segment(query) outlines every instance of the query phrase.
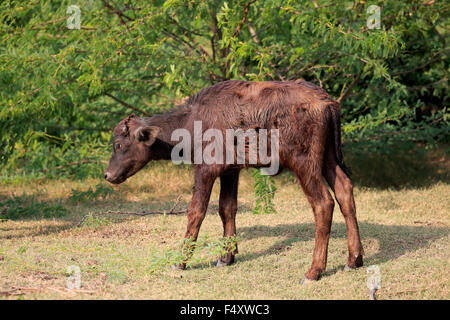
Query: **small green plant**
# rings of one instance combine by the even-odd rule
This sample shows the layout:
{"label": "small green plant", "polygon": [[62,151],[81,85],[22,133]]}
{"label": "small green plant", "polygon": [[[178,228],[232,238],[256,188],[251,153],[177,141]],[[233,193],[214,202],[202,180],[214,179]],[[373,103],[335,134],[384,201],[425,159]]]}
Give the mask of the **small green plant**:
{"label": "small green plant", "polygon": [[93,213],[89,213],[89,214],[85,216],[80,224],[80,226],[87,226],[96,228],[97,227],[108,225],[112,223],[107,217],[97,216],[99,215],[94,215]]}
{"label": "small green plant", "polygon": [[255,205],[253,212],[255,214],[265,214],[276,213],[273,203],[276,187],[273,180],[267,175],[262,175],[259,170],[254,169],[252,174],[254,178]]}
{"label": "small green plant", "polygon": [[90,186],[87,191],[81,191],[74,189],[72,189],[72,193],[70,197],[68,198],[73,202],[85,202],[88,200],[95,200],[100,199],[104,200],[113,194],[114,190],[109,186],[100,184],[97,184],[93,190]]}
{"label": "small green plant", "polygon": [[22,254],[26,252],[27,248],[26,246],[20,246],[17,250],[18,255],[19,254]]}
{"label": "small green plant", "polygon": [[38,216],[46,218],[51,218],[64,216],[67,212],[67,209],[62,206],[61,201],[55,204],[51,204],[41,201],[37,201],[34,197],[24,194],[20,196],[13,195],[12,196],[3,201],[0,201],[0,219],[11,219],[13,220],[23,218],[27,218],[35,216]]}
{"label": "small green plant", "polygon": [[227,254],[229,250],[233,251],[236,250],[237,244],[239,240],[238,236],[220,238],[216,240],[210,240],[207,235],[195,242],[191,239],[184,239],[181,247],[177,249],[167,249],[161,252],[159,252],[153,255],[150,261],[150,272],[155,272],[173,265],[178,265],[184,263],[188,267],[194,264],[210,264],[212,260]]}
{"label": "small green plant", "polygon": [[123,284],[127,283],[130,280],[125,272],[118,270],[120,271],[112,271],[107,273],[107,279],[110,281],[117,282]]}

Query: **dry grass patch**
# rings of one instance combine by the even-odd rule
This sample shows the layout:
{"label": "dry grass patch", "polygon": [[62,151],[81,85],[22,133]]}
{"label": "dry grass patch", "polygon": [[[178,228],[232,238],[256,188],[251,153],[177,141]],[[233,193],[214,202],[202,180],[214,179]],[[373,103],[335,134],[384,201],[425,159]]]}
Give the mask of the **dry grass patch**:
{"label": "dry grass patch", "polygon": [[[398,189],[357,187],[355,193],[358,215],[365,253],[365,267],[351,272],[343,272],[347,254],[346,230],[344,220],[337,206],[334,215],[327,271],[318,283],[301,287],[300,281],[310,265],[314,243],[314,223],[310,207],[300,189],[288,174],[275,178],[278,189],[275,199],[276,215],[252,215],[254,200],[251,175],[244,171],[240,180],[239,209],[237,222],[240,241],[236,264],[223,268],[212,267],[213,258],[194,265],[186,271],[152,270],[152,260],[168,251],[179,248],[186,226],[186,215],[151,215],[143,217],[105,214],[108,210],[170,210],[179,194],[183,196],[179,208],[187,207],[192,186],[191,168],[176,168],[172,165],[155,164],[122,185],[115,186],[113,194],[105,199],[74,202],[69,199],[73,189],[84,191],[104,182],[94,179],[81,182],[63,181],[23,185],[4,185],[0,187],[0,196],[7,197],[14,193],[33,195],[42,201],[60,201],[68,213],[62,217],[50,219],[38,217],[0,222],[0,290],[4,299],[184,299],[367,299],[367,265],[378,265],[381,271],[381,289],[376,293],[379,299],[449,299],[450,244],[449,240],[450,214],[449,184],[444,181],[422,186]],[[222,224],[217,212],[218,186],[217,182],[214,187],[209,210],[201,230],[201,236],[216,240],[222,236]],[[81,288],[77,291],[66,290],[67,268],[70,264],[81,268]],[[81,218],[87,215],[91,217],[80,224]]]}

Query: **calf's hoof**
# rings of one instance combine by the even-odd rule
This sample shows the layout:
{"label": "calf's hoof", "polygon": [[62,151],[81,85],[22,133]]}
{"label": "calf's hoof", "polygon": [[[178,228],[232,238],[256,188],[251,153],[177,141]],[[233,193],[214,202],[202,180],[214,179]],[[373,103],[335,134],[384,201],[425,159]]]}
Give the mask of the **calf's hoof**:
{"label": "calf's hoof", "polygon": [[225,262],[220,259],[218,259],[214,264],[215,267],[223,267],[227,266],[226,262]]}
{"label": "calf's hoof", "polygon": [[317,282],[317,280],[311,279],[310,279],[305,276],[302,280],[300,284],[303,285],[307,285]]}
{"label": "calf's hoof", "polygon": [[221,267],[228,266],[234,263],[234,256],[230,256],[232,257],[228,257],[225,259],[219,258],[214,264],[215,267]]}
{"label": "calf's hoof", "polygon": [[344,268],[344,271],[349,271],[360,267],[363,266],[363,259],[362,255],[359,255],[355,257],[349,257],[348,261]]}
{"label": "calf's hoof", "polygon": [[173,264],[171,267],[172,270],[185,270],[186,268],[186,264],[184,263],[180,264]]}

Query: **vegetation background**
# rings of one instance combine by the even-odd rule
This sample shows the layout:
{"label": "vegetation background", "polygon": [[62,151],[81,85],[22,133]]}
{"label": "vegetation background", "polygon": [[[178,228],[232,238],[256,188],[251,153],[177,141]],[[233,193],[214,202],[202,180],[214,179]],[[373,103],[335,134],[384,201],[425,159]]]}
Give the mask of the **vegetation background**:
{"label": "vegetation background", "polygon": [[[421,142],[431,145],[436,142],[449,141],[448,45],[450,9],[446,1],[289,1],[272,0],[260,1],[141,1],[97,0],[75,1],[41,0],[21,1],[5,0],[0,3],[0,153],[2,181],[17,181],[21,179],[101,176],[110,150],[111,128],[131,112],[141,116],[150,116],[172,107],[190,95],[212,84],[229,79],[258,80],[289,80],[303,78],[323,87],[342,104],[344,142],[348,148],[369,152],[380,148],[386,152],[412,148],[412,143]],[[368,29],[372,14],[367,11],[370,5],[379,5],[381,10],[381,29]],[[79,6],[80,29],[68,29],[68,23],[76,24],[75,11],[67,11],[71,5]]]}
{"label": "vegetation background", "polygon": [[[179,206],[186,207],[192,188],[192,168],[165,163],[153,163],[127,183],[113,188],[102,180],[110,151],[112,127],[131,113],[144,117],[166,111],[201,89],[226,79],[262,80],[290,80],[302,78],[324,88],[341,103],[345,161],[352,167],[356,201],[367,265],[379,265],[382,273],[382,287],[377,294],[378,298],[449,299],[450,242],[449,97],[449,31],[450,7],[445,0],[379,1],[288,1],[275,0],[217,1],[34,0],[24,1],[4,0],[0,2],[0,296],[38,298],[165,298],[250,299],[367,298],[366,267],[348,274],[342,271],[346,257],[346,230],[342,215],[335,213],[326,275],[316,285],[304,288],[299,283],[310,262],[315,237],[311,210],[289,172],[273,179],[259,175],[257,171],[242,173],[240,183],[238,231],[240,253],[234,266],[217,270],[208,266],[220,252],[217,246],[222,226],[219,218],[205,219],[197,259],[185,273],[166,272],[164,267],[179,258],[179,244],[185,229],[185,216],[165,214],[135,216],[143,210],[172,211],[176,195],[183,195]],[[82,288],[77,291],[66,289],[67,265],[81,266]],[[367,28],[374,20],[370,5],[380,6],[380,29]],[[209,214],[217,215],[218,185],[214,185]],[[77,11],[79,7],[79,28],[71,29],[77,22]],[[252,213],[269,213],[275,210],[279,213],[256,216]]]}

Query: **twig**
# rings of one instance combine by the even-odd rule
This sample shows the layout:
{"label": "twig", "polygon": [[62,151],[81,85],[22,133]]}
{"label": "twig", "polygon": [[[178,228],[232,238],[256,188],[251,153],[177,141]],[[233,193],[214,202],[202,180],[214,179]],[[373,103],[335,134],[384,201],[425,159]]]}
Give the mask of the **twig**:
{"label": "twig", "polygon": [[168,212],[164,211],[145,211],[138,213],[140,212],[132,212],[112,211],[108,211],[105,213],[110,214],[125,214],[143,216],[154,214],[172,214],[174,215],[186,213],[189,211],[186,209],[182,210],[174,211],[177,206],[179,203],[183,195],[179,195],[176,200],[174,205],[172,207]]}
{"label": "twig", "polygon": [[249,9],[252,3],[256,2],[256,0],[252,0],[254,1],[251,1],[244,6],[244,10],[243,17],[239,24],[236,28],[235,32],[234,32],[233,36],[236,37],[239,35],[241,29],[247,20],[248,18]]}
{"label": "twig", "polygon": [[[188,209],[180,210],[175,211],[175,209],[181,200],[183,195],[179,195],[176,200],[175,203],[172,207],[168,212],[164,211],[144,211],[140,212],[124,211],[115,211],[109,210],[103,213],[106,214],[111,214],[126,215],[147,216],[145,215],[159,214],[163,215],[165,214],[176,215],[183,214],[188,212]],[[84,215],[77,225],[77,227],[80,227],[84,221],[85,221],[88,216],[89,215]]]}
{"label": "twig", "polygon": [[187,213],[189,211],[186,209],[184,210],[175,211],[171,212],[157,211],[152,211],[150,212],[146,211],[140,212],[120,211],[107,211],[106,214],[115,214],[132,215],[143,216],[155,214],[171,214],[175,215]]}
{"label": "twig", "polygon": [[206,35],[199,32],[194,31],[186,29],[186,28],[181,25],[180,24],[175,18],[171,17],[168,18],[183,31],[183,34],[188,35],[192,34],[203,37],[206,37]]}
{"label": "twig", "polygon": [[182,197],[181,193],[177,198],[174,204],[171,209],[170,208],[169,214],[172,214],[174,210],[180,201]]}
{"label": "twig", "polygon": [[105,92],[105,95],[111,98],[117,102],[128,108],[140,113],[141,113],[149,117],[153,116],[149,113],[133,106],[114,96],[107,92]]}
{"label": "twig", "polygon": [[127,21],[126,23],[123,18],[124,18],[128,19],[128,23],[129,21],[133,21],[135,20],[126,15],[120,10],[113,7],[111,4],[104,0],[102,0],[102,2],[106,8],[107,8],[111,11],[110,12],[117,14],[122,24],[126,25]]}
{"label": "twig", "polygon": [[426,63],[420,66],[406,70],[402,71],[395,72],[391,73],[391,76],[401,75],[411,73],[425,68],[431,63],[440,59],[443,53],[441,52],[435,52],[428,60]]}
{"label": "twig", "polygon": [[[173,33],[164,28],[163,27],[162,32],[163,33],[173,39],[173,40],[186,46],[186,48],[191,49],[192,52],[196,52],[200,57],[204,59],[205,55],[207,58],[208,54],[199,44],[195,44],[198,46],[196,47],[192,44],[184,39]],[[189,40],[192,41],[192,39]]]}
{"label": "twig", "polygon": [[164,211],[150,211],[136,212],[132,212],[124,211],[126,212],[118,211],[110,211],[112,210],[105,212],[108,214],[125,214],[143,216],[154,214],[172,214],[174,215],[186,213],[189,211],[187,209],[175,211],[175,209],[182,197],[183,196],[179,195],[176,200],[175,204],[172,207],[168,212]]}
{"label": "twig", "polygon": [[53,24],[61,22],[65,20],[66,20],[72,16],[69,16],[71,15],[67,16],[53,20],[48,21],[41,23],[33,25],[32,28],[34,28],[40,26],[45,26],[49,24]]}
{"label": "twig", "polygon": [[80,227],[85,220],[86,220],[87,216],[86,214],[85,216],[83,216],[79,223],[78,222],[77,227]]}
{"label": "twig", "polygon": [[362,74],[363,73],[359,73],[347,88],[344,91],[345,85],[345,84],[339,97],[337,100],[337,102],[341,103],[343,99],[344,99],[357,83],[359,81]]}

